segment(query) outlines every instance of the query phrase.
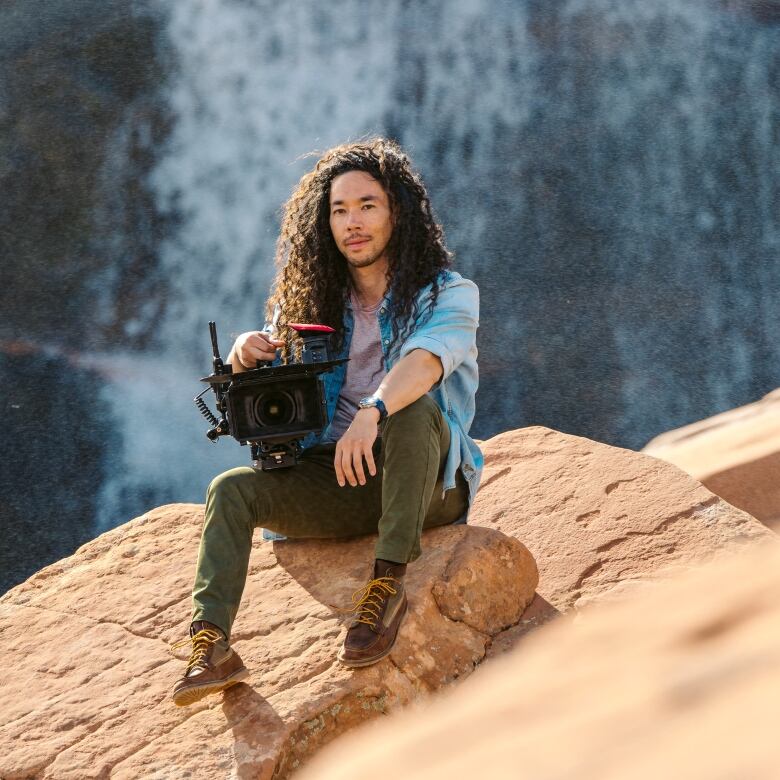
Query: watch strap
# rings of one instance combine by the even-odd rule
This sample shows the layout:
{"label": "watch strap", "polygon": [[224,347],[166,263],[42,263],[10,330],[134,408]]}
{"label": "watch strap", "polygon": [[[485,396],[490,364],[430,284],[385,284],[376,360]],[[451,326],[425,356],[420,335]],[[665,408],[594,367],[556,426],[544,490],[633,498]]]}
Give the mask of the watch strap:
{"label": "watch strap", "polygon": [[388,415],[386,407],[382,399],[373,396],[362,399],[359,403],[361,408],[376,408],[379,410],[380,414],[379,422],[382,422]]}

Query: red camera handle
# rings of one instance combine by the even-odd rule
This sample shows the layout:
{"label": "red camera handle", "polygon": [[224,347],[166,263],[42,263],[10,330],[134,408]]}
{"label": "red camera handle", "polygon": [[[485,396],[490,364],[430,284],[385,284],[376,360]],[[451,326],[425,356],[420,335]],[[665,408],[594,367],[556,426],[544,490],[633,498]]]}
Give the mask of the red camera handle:
{"label": "red camera handle", "polygon": [[288,327],[289,327],[296,331],[299,335],[303,335],[307,333],[323,333],[327,334],[336,332],[330,326],[314,324],[288,323]]}

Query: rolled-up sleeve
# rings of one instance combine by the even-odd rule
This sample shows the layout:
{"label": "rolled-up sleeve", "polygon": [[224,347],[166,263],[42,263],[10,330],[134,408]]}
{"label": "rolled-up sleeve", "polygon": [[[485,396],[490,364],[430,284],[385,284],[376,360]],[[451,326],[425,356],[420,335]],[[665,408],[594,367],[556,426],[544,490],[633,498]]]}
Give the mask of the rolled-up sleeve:
{"label": "rolled-up sleeve", "polygon": [[439,357],[443,369],[442,380],[447,378],[475,348],[476,340],[476,332],[479,322],[479,294],[477,286],[470,280],[460,278],[449,282],[441,289],[432,315],[420,324],[402,346],[399,355],[399,359],[416,349],[424,349]]}

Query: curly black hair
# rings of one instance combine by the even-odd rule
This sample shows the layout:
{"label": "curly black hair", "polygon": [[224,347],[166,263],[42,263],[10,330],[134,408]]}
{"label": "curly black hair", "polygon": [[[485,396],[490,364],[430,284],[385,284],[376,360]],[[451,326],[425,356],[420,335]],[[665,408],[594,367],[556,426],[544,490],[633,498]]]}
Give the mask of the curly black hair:
{"label": "curly black hair", "polygon": [[[343,317],[351,283],[346,260],[338,249],[330,227],[330,186],[336,177],[350,171],[364,171],[378,181],[387,193],[395,226],[387,246],[388,266],[388,286],[391,292],[392,339],[390,349],[410,334],[419,315],[430,316],[438,298],[441,272],[452,266],[452,254],[445,248],[442,228],[434,219],[427,193],[419,175],[412,167],[409,157],[394,141],[374,136],[366,140],[337,146],[324,153],[311,171],[303,176],[284,207],[282,225],[276,252],[277,276],[266,307],[269,320],[278,303],[282,311],[277,324],[278,336],[290,344],[288,322],[315,322],[333,327],[336,332],[336,350],[342,349],[344,336]],[[418,311],[417,295],[426,285],[432,285],[431,295],[423,312]],[[289,360],[290,354],[287,347],[282,356]]]}

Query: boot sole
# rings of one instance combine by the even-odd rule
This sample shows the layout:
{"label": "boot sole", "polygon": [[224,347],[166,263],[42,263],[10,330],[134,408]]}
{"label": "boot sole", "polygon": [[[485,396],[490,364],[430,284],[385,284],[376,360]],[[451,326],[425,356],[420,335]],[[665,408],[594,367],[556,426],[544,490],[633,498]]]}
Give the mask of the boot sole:
{"label": "boot sole", "polygon": [[401,613],[395,637],[389,646],[380,654],[367,659],[346,659],[342,657],[343,647],[337,655],[337,660],[343,665],[352,668],[358,668],[371,665],[381,660],[390,654],[396,642],[399,630],[408,609],[408,600],[404,605],[403,610]]}
{"label": "boot sole", "polygon": [[226,680],[212,682],[198,686],[189,687],[175,693],[172,697],[173,702],[178,706],[188,706],[198,701],[208,695],[225,690],[242,681],[248,677],[249,673],[247,667],[243,667],[232,673]]}

